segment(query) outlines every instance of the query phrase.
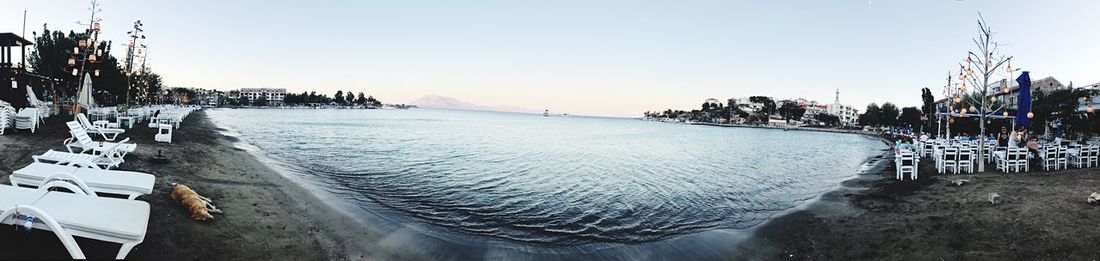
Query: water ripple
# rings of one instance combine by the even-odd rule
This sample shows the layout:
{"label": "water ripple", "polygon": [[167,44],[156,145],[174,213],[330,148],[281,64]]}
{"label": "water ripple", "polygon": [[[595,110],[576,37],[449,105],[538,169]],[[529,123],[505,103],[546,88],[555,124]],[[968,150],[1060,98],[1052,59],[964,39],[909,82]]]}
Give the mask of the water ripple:
{"label": "water ripple", "polygon": [[625,119],[574,117],[547,117],[525,114],[424,110],[211,110],[208,115],[234,128],[246,140],[265,150],[275,159],[301,171],[303,178],[325,186],[325,190],[363,206],[374,204],[397,211],[433,227],[447,231],[540,245],[563,246],[600,242],[636,243],[717,228],[742,228],[751,226],[836,186],[837,180],[856,174],[865,158],[876,152],[877,141],[853,135],[673,125]]}

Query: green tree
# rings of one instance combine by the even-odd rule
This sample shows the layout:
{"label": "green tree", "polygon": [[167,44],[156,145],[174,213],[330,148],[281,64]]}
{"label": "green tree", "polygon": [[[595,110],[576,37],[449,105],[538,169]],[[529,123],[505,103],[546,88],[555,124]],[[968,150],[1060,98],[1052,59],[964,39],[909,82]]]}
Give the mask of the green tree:
{"label": "green tree", "polygon": [[[61,92],[71,95],[76,93],[81,81],[77,76],[72,75],[73,68],[80,68],[83,59],[78,59],[75,66],[68,66],[68,59],[72,57],[72,51],[79,39],[87,39],[88,35],[84,33],[75,33],[71,31],[67,34],[60,31],[50,31],[45,23],[41,33],[33,32],[35,44],[28,57],[28,66],[31,72],[50,78],[63,80],[62,84],[56,85],[46,82],[32,82],[32,87],[37,94],[47,89],[51,92]],[[124,100],[126,89],[126,77],[120,68],[117,60],[111,53],[110,42],[100,41],[102,55],[97,56],[97,62],[84,65],[85,72],[93,76],[93,85],[97,93],[93,94],[98,102],[103,105],[113,105]],[[106,91],[106,96],[100,95],[97,91]],[[94,76],[97,69],[99,70],[99,77]]]}
{"label": "green tree", "polygon": [[934,96],[928,87],[922,88],[922,100],[923,104],[921,110],[925,119],[924,123],[925,130],[930,130],[934,128],[935,122],[938,119],[935,114],[936,110]]}
{"label": "green tree", "polygon": [[867,107],[863,114],[860,115],[858,119],[859,124],[865,126],[881,126],[881,110],[879,106],[874,103],[870,103]]}
{"label": "green tree", "polygon": [[266,96],[264,95],[260,95],[253,104],[253,105],[258,106],[268,106],[268,100]]}
{"label": "green tree", "polygon": [[921,111],[915,107],[906,107],[902,109],[901,113],[898,119],[898,124],[904,126],[908,126],[914,128],[921,126]]}
{"label": "green tree", "polygon": [[339,91],[339,89],[334,96],[334,99],[337,103],[342,104],[345,102],[343,91]]}
{"label": "green tree", "polygon": [[886,102],[881,106],[879,115],[881,124],[887,126],[897,126],[897,119],[900,113],[897,107],[893,103]]}
{"label": "green tree", "polygon": [[784,117],[785,121],[789,123],[791,119],[797,120],[802,118],[803,114],[805,113],[805,109],[798,105],[797,103],[789,101],[784,101],[778,109],[778,113],[783,117]]}
{"label": "green tree", "polygon": [[358,98],[355,102],[359,105],[363,105],[367,103],[367,99],[364,93],[359,91]]}

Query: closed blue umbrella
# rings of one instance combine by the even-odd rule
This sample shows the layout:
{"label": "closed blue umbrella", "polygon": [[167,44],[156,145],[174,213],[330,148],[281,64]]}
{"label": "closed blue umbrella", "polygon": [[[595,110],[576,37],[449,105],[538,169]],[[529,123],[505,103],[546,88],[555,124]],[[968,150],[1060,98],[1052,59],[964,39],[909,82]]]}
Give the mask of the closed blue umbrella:
{"label": "closed blue umbrella", "polygon": [[1016,113],[1016,120],[1017,126],[1030,126],[1030,119],[1026,117],[1031,110],[1031,82],[1028,71],[1024,71],[1016,80],[1019,85],[1018,106]]}

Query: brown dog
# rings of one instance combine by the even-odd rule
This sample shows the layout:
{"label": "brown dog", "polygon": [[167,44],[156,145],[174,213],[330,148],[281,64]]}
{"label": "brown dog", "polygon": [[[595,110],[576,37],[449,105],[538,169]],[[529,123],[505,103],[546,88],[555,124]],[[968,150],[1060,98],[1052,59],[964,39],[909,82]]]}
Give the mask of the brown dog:
{"label": "brown dog", "polygon": [[212,204],[211,205],[212,200],[198,194],[193,190],[182,184],[178,184],[173,190],[171,196],[173,199],[181,203],[184,207],[192,213],[191,219],[202,221],[215,218],[209,213],[223,213]]}

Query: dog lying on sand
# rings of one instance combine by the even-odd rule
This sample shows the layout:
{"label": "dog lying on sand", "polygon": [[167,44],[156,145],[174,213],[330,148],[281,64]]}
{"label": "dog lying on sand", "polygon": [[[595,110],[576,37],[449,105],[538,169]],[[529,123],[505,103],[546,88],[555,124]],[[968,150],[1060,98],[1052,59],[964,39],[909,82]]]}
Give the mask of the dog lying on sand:
{"label": "dog lying on sand", "polygon": [[191,219],[201,221],[210,220],[214,218],[211,213],[222,213],[222,211],[218,209],[212,204],[212,200],[198,194],[193,190],[182,184],[177,184],[172,191],[171,197],[182,205],[191,212]]}

